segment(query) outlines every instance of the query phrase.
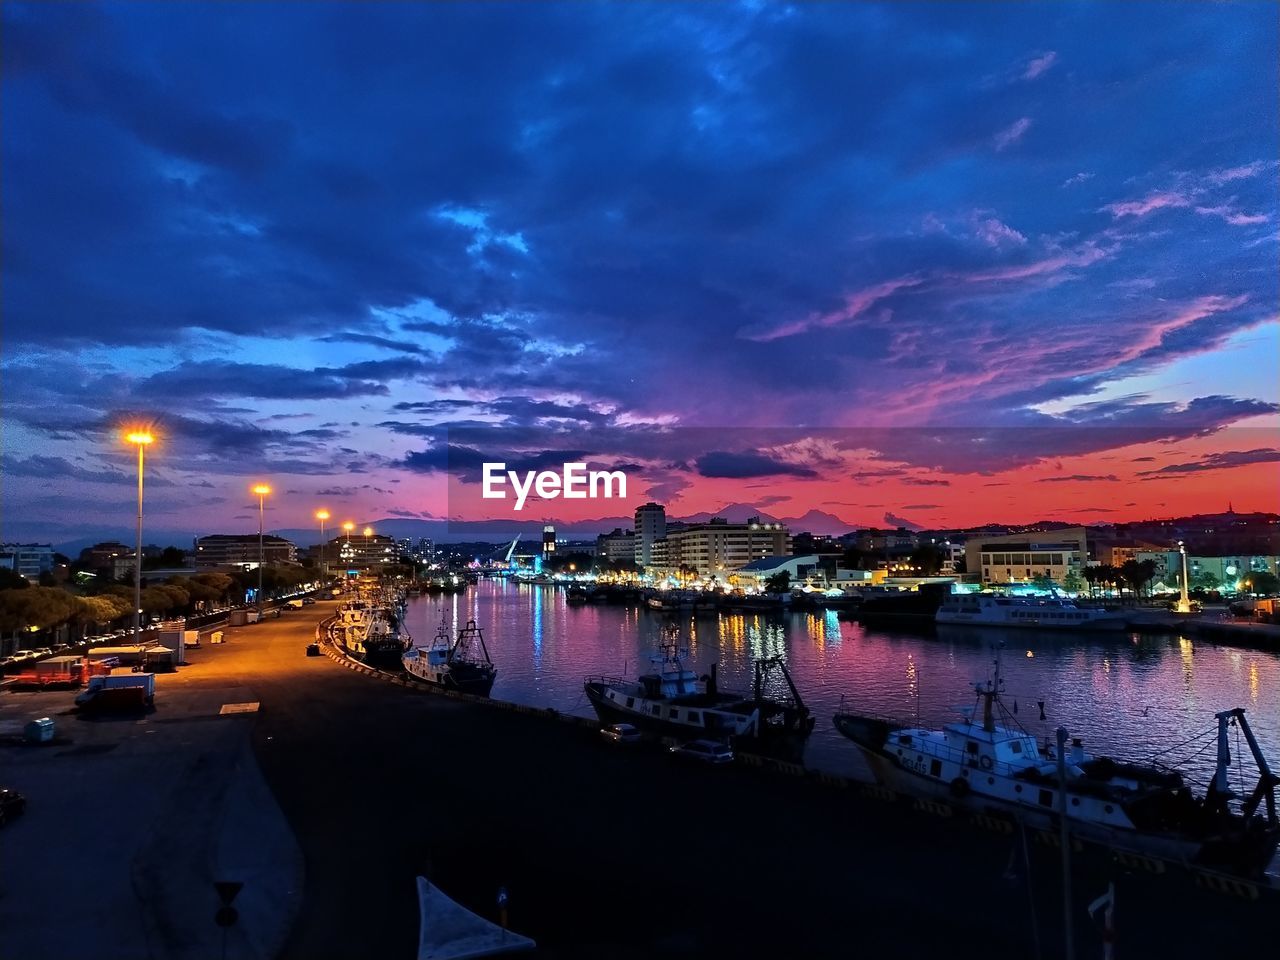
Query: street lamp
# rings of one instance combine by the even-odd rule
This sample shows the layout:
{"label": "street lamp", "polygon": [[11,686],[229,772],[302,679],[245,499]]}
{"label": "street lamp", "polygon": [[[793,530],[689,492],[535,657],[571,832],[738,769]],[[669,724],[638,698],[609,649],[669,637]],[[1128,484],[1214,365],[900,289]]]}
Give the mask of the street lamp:
{"label": "street lamp", "polygon": [[129,432],[126,437],[127,442],[135,444],[138,450],[138,486],[135,569],[135,593],[133,641],[136,646],[140,643],[141,621],[142,612],[141,604],[142,527],[143,521],[143,491],[144,453],[146,446],[154,441],[153,435],[144,429]]}
{"label": "street lamp", "polygon": [[258,496],[260,508],[259,537],[259,550],[257,604],[258,620],[262,619],[263,566],[264,561],[263,530],[265,496],[271,493],[271,488],[265,484],[259,484],[252,487],[252,492]]}
{"label": "street lamp", "polygon": [[363,531],[364,539],[364,561],[367,565],[371,563],[370,556],[371,558],[370,538],[373,533],[372,527],[365,527]]}
{"label": "street lamp", "polygon": [[319,520],[321,537],[320,552],[320,575],[322,586],[325,579],[325,566],[324,562],[325,552],[325,522],[330,518],[331,514],[327,510],[322,508],[316,512],[315,516]]}

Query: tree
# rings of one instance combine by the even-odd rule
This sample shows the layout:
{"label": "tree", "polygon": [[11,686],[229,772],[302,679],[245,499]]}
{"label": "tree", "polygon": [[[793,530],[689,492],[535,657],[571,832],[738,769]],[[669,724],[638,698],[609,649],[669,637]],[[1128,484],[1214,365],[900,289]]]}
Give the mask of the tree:
{"label": "tree", "polygon": [[1070,569],[1064,578],[1063,583],[1063,589],[1072,594],[1078,594],[1085,585],[1085,581],[1075,569]]}
{"label": "tree", "polygon": [[1088,566],[1081,571],[1082,577],[1088,582],[1090,597],[1095,596],[1099,585],[1101,581],[1101,575],[1100,568],[1096,566]]}
{"label": "tree", "polygon": [[921,575],[928,576],[936,575],[941,569],[944,558],[943,553],[935,546],[931,544],[920,544],[910,554],[910,563]]}
{"label": "tree", "polygon": [[30,587],[29,581],[24,577],[13,570],[6,568],[0,568],[0,590],[23,589]]}
{"label": "tree", "polygon": [[1249,574],[1246,578],[1249,592],[1264,595],[1280,592],[1280,577],[1267,571],[1261,571]]}
{"label": "tree", "polygon": [[1153,577],[1157,569],[1154,561],[1138,561],[1134,559],[1128,559],[1120,566],[1119,572],[1124,582],[1128,584],[1137,598],[1141,595]]}
{"label": "tree", "polygon": [[1038,589],[1046,592],[1050,592],[1055,588],[1056,584],[1052,577],[1047,571],[1036,575],[1032,579],[1032,585]]}
{"label": "tree", "polygon": [[1217,575],[1210,571],[1203,571],[1191,577],[1191,584],[1193,588],[1208,591],[1216,590],[1221,584],[1221,580]]}
{"label": "tree", "polygon": [[788,571],[783,570],[771,576],[765,581],[764,589],[765,593],[780,594],[789,592],[791,575]]}

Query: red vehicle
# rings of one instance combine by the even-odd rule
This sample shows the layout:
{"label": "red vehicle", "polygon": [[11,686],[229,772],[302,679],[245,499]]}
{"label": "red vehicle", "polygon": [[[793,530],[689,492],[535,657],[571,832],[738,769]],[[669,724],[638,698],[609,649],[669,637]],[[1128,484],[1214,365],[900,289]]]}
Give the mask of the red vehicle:
{"label": "red vehicle", "polygon": [[47,658],[38,662],[13,677],[12,684],[19,686],[52,687],[57,686],[70,686],[77,687],[83,685],[89,678],[110,673],[110,666],[100,662],[91,662],[79,657],[69,656]]}

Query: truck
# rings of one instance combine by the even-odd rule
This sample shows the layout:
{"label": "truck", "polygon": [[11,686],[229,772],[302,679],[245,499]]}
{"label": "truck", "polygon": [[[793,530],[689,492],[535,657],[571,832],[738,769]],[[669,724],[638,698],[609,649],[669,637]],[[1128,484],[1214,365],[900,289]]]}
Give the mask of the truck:
{"label": "truck", "polygon": [[85,713],[142,712],[154,705],[155,675],[146,673],[116,674],[91,678],[86,689],[75,698],[75,704]]}

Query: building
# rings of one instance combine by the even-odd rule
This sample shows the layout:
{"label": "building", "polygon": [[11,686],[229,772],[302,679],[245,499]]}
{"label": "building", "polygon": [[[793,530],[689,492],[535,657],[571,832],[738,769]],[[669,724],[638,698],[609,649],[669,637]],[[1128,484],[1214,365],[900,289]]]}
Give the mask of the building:
{"label": "building", "polygon": [[0,545],[0,566],[10,569],[32,581],[38,580],[41,574],[51,572],[53,568],[53,546],[48,544],[33,544],[6,543]]}
{"label": "building", "polygon": [[655,543],[667,536],[667,526],[665,509],[662,505],[650,502],[642,505],[636,509],[634,516],[634,533],[635,539],[633,560],[636,564],[643,568],[654,564],[653,548]]}
{"label": "building", "polygon": [[975,536],[966,542],[965,555],[969,573],[979,573],[984,584],[1026,583],[1047,576],[1060,586],[1071,575],[1078,577],[1089,558],[1087,532],[1084,526],[1049,531],[1027,532],[997,536]]}
{"label": "building", "polygon": [[[726,581],[729,575],[755,561],[768,557],[785,556],[791,553],[791,537],[786,527],[779,523],[762,523],[757,516],[746,523],[732,523],[717,518],[706,523],[690,524],[668,529],[666,537],[651,546],[652,566],[670,573],[693,569],[701,576],[713,576]],[[657,543],[665,544],[662,549],[657,547]]]}
{"label": "building", "polygon": [[[255,534],[240,535],[210,535],[196,540],[195,566],[200,569],[237,565],[256,568],[260,555],[259,536]],[[274,535],[264,535],[261,539],[261,555],[265,564],[297,563],[296,546],[290,541]]]}
{"label": "building", "polygon": [[366,570],[396,563],[399,559],[399,546],[393,537],[383,535],[362,533],[336,539],[330,543],[336,548],[336,553],[330,553],[330,545],[326,545],[325,564],[329,570]]}
{"label": "building", "polygon": [[803,587],[806,581],[815,579],[821,585],[826,583],[826,578],[820,567],[820,557],[816,553],[796,556],[769,556],[753,561],[731,573],[730,580],[737,586],[745,590],[763,590],[770,579],[783,573],[788,574],[790,587]]}
{"label": "building", "polygon": [[859,533],[856,543],[858,549],[864,553],[876,553],[888,557],[901,556],[911,553],[919,544],[919,539],[917,534],[904,528],[888,531],[873,528]]}
{"label": "building", "polygon": [[1129,560],[1138,560],[1142,556],[1167,551],[1167,545],[1129,538],[1115,538],[1106,540],[1099,540],[1095,545],[1096,558],[1099,563],[1119,567]]}
{"label": "building", "polygon": [[543,526],[542,541],[542,557],[544,561],[548,561],[553,558],[556,551],[556,546],[555,527],[549,523]]}
{"label": "building", "polygon": [[611,533],[598,535],[596,543],[596,553],[601,560],[613,563],[624,561],[629,563],[634,562],[636,550],[636,537],[634,531],[615,528]]}

